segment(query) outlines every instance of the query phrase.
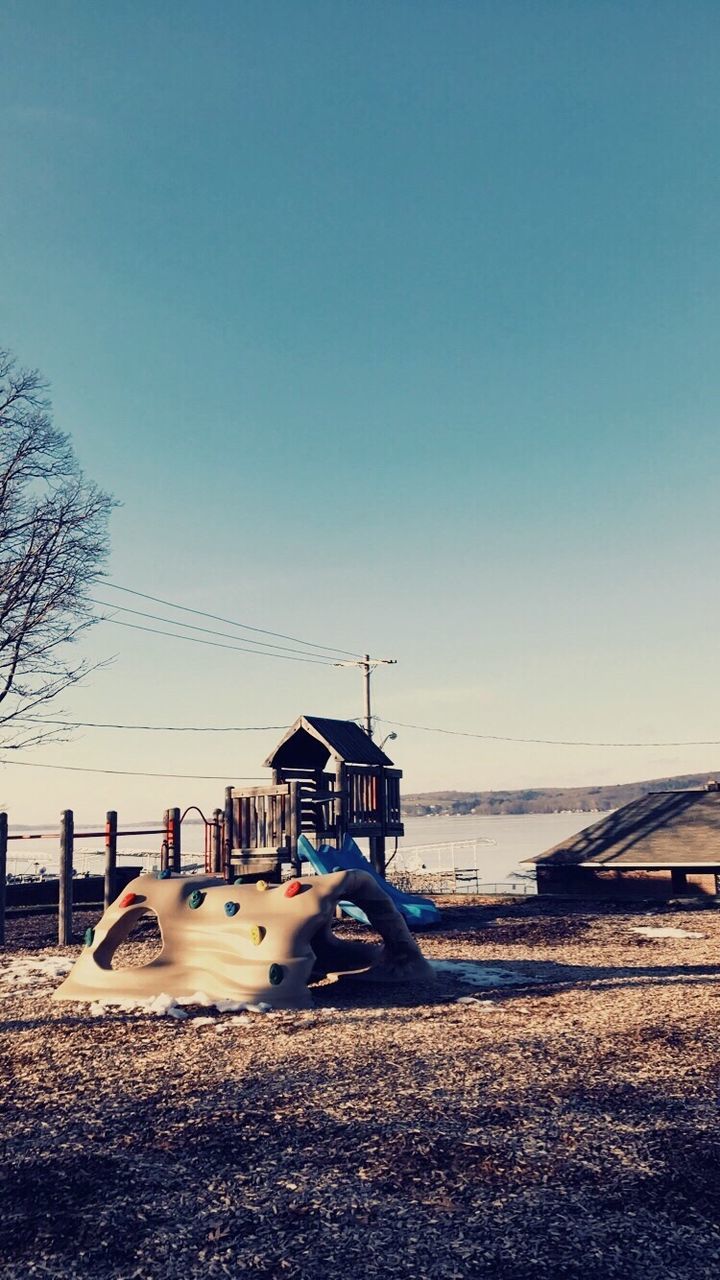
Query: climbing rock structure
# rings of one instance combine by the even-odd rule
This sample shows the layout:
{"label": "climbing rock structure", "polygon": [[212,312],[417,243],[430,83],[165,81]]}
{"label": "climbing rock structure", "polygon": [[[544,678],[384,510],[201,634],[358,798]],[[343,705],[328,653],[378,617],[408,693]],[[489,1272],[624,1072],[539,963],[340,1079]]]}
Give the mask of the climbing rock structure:
{"label": "climbing rock structure", "polygon": [[[312,1005],[308,981],[329,974],[360,974],[375,981],[410,982],[430,980],[431,971],[393,902],[366,872],[340,871],[270,886],[261,881],[256,884],[230,884],[211,876],[174,877],[143,875],[130,882],[95,927],[86,932],[84,950],[65,981],[54,993],[55,1000],[80,1001],[145,999],[164,993],[177,998],[203,991],[210,1000],[227,999],[266,1004],[273,1008],[306,1008]],[[162,951],[144,967],[113,968],[114,954],[142,918],[156,915],[162,936]],[[338,941],[331,932],[335,908],[342,899],[360,906],[382,939],[382,945]]]}

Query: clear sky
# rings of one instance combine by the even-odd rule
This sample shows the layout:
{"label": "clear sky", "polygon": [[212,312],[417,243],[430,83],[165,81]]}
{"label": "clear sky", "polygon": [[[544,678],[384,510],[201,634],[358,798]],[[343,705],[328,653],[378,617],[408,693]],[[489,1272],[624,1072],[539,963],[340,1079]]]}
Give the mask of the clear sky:
{"label": "clear sky", "polygon": [[[720,404],[720,8],[715,2],[511,0],[232,0],[6,0],[0,11],[0,341],[51,381],[56,422],[71,433],[85,470],[122,502],[112,521],[111,581],[301,639],[398,659],[374,679],[379,735],[401,722],[509,737],[623,741],[720,740],[717,669],[718,411]],[[209,649],[102,624],[87,651],[116,660],[60,704],[72,719],[187,725],[285,725],[302,713],[355,716],[363,710],[358,672]],[[218,781],[127,778],[10,766],[0,769],[0,799],[20,821],[51,817],[62,807],[143,819],[175,803],[219,804],[223,781],[256,774],[280,732],[211,736],[89,730],[21,757],[29,763],[218,776]],[[720,747],[566,748],[444,736],[400,727],[392,751],[410,790],[613,782],[720,766]],[[143,602],[99,589],[98,597],[144,609]]]}

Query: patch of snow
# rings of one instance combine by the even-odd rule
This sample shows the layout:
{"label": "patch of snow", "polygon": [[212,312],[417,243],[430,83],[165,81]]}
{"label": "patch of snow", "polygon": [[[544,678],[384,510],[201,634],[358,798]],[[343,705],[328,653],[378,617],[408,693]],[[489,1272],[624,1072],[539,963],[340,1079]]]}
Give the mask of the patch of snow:
{"label": "patch of snow", "polygon": [[457,998],[456,1003],[470,1005],[474,1005],[477,1011],[484,1013],[499,1012],[499,1005],[487,1000],[483,1000],[475,996],[463,996]]}
{"label": "patch of snow", "polygon": [[217,1019],[210,1017],[200,1017],[192,1020],[191,1025],[195,1027],[199,1027],[207,1025],[215,1025]]}
{"label": "patch of snow", "polygon": [[148,1007],[148,1011],[157,1016],[165,1016],[171,1008],[175,1007],[176,1001],[174,997],[165,993],[161,993],[151,1001]]}
{"label": "patch of snow", "polygon": [[189,1016],[185,1010],[176,1005],[167,1009],[167,1015],[178,1020],[185,1020]]}
{"label": "patch of snow", "polygon": [[39,957],[34,959],[21,957],[7,961],[0,970],[0,978],[7,984],[11,983],[15,986],[27,986],[33,984],[42,979],[53,980],[64,978],[69,972],[73,965],[73,960],[63,957]]}
{"label": "patch of snow", "polygon": [[515,985],[526,985],[537,980],[532,976],[481,962],[465,961],[429,961],[436,974],[444,974],[476,987],[487,988]]}
{"label": "patch of snow", "polygon": [[700,932],[689,931],[681,928],[669,927],[647,927],[633,927],[630,931],[636,934],[648,937],[659,937],[680,938],[701,939],[707,936]]}

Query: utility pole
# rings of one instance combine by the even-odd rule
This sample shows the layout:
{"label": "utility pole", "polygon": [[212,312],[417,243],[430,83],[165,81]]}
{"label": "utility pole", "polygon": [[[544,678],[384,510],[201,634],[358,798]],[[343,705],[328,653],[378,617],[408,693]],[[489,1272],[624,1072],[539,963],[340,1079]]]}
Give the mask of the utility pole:
{"label": "utility pole", "polygon": [[364,728],[371,739],[373,734],[371,704],[371,673],[378,665],[394,665],[398,661],[394,659],[372,659],[369,654],[365,654],[362,659],[355,661],[348,661],[338,662],[333,665],[341,667],[356,666],[361,669],[363,680],[364,704]]}
{"label": "utility pole", "polygon": [[371,670],[369,654],[365,654],[362,666],[364,689],[364,712],[366,732],[371,739],[373,734],[371,708]]}

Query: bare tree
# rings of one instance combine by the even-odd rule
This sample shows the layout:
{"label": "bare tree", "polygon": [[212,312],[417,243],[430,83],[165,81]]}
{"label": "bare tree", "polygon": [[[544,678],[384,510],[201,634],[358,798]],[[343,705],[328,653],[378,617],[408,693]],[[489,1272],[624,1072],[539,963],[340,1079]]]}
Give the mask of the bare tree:
{"label": "bare tree", "polygon": [[100,573],[108,551],[107,519],[115,501],[83,476],[68,436],[52,425],[46,385],[37,371],[21,369],[9,353],[0,349],[0,739],[3,749],[24,747],[59,734],[43,725],[37,712],[86,675],[93,665],[73,653],[72,646],[95,621],[87,592]]}

